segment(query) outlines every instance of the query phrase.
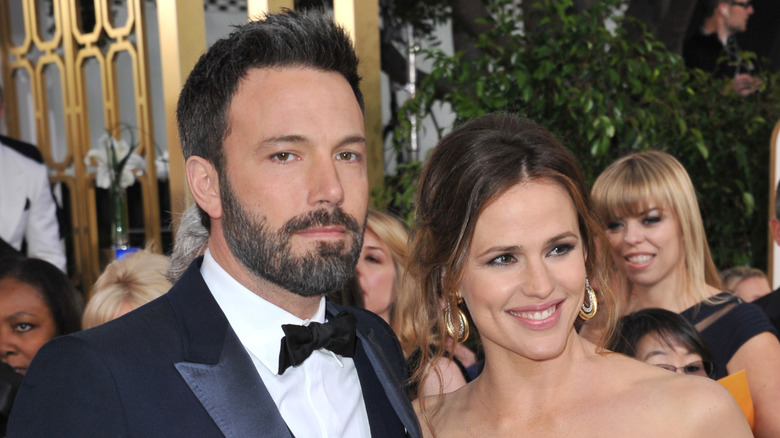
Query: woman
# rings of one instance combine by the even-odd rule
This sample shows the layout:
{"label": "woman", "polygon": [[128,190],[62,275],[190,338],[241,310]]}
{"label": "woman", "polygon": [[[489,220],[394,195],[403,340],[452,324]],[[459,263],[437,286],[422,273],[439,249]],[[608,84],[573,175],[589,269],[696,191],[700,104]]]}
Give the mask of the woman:
{"label": "woman", "polygon": [[80,330],[81,308],[80,297],[66,275],[53,265],[43,260],[18,258],[9,258],[0,261],[0,361],[10,365],[18,374],[25,374],[30,363],[41,346],[52,338]]}
{"label": "woman", "polygon": [[406,229],[400,221],[389,215],[369,208],[362,250],[356,268],[357,279],[362,297],[363,307],[381,317],[397,331],[399,325],[395,313],[395,303],[399,287],[404,274],[406,259],[406,247],[408,236]]}
{"label": "woman", "polygon": [[93,288],[92,294],[85,309],[82,324],[83,330],[94,327],[117,318],[153,300],[166,293],[172,286],[166,277],[170,264],[169,257],[144,249],[111,262],[97,280]]}
{"label": "woman", "polygon": [[[401,221],[391,215],[370,209],[368,215],[362,250],[356,268],[356,274],[363,307],[383,318],[392,328],[398,337],[406,358],[413,363],[419,363],[421,357],[416,338],[414,338],[413,319],[409,317],[414,305],[412,283],[406,279],[407,248],[408,234],[407,229]],[[425,342],[436,349],[443,348],[448,352],[447,357],[439,362],[437,371],[441,379],[427,379],[420,387],[419,391],[414,387],[412,392],[422,396],[438,393],[441,384],[445,392],[450,392],[466,384],[469,378],[465,368],[476,362],[475,354],[459,343],[453,342],[451,338],[445,339],[444,344],[438,344],[429,332],[428,336],[419,342]]]}
{"label": "woman", "polygon": [[597,211],[607,226],[607,234],[615,261],[619,268],[619,281],[623,289],[621,297],[627,314],[649,307],[666,309],[680,314],[690,321],[701,334],[712,354],[716,380],[745,369],[754,404],[756,436],[776,437],[780,435],[780,376],[780,346],[772,325],[760,309],[721,291],[718,275],[709,250],[693,185],[683,166],[671,155],[658,151],[648,151],[627,156],[610,165],[595,181],[592,192]]}
{"label": "woman", "polygon": [[601,232],[590,206],[586,186],[571,154],[546,130],[525,119],[507,114],[482,116],[454,130],[440,141],[424,166],[419,187],[410,265],[419,279],[422,299],[430,301],[441,295],[448,298],[448,308],[435,316],[441,337],[445,330],[459,335],[463,319],[455,305],[462,298],[480,334],[485,354],[485,367],[480,377],[453,393],[423,399],[414,403],[426,436],[635,436],[639,430],[645,436],[750,436],[750,430],[733,400],[724,389],[710,380],[678,375],[605,350],[578,336],[574,326],[579,314],[584,319],[614,308],[608,287],[602,287],[602,303],[598,303],[587,279],[604,286],[604,258],[594,240]]}

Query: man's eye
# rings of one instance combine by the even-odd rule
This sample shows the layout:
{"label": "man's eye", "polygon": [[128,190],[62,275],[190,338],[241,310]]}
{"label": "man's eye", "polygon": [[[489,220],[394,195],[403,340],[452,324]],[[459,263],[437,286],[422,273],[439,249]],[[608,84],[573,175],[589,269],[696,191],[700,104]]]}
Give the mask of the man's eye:
{"label": "man's eye", "polygon": [[346,152],[341,152],[337,155],[337,159],[343,161],[356,161],[359,159],[359,155],[353,152],[349,152],[345,151]]}
{"label": "man's eye", "polygon": [[284,162],[288,162],[293,160],[295,156],[291,153],[287,152],[281,152],[273,155],[272,158],[277,161]]}

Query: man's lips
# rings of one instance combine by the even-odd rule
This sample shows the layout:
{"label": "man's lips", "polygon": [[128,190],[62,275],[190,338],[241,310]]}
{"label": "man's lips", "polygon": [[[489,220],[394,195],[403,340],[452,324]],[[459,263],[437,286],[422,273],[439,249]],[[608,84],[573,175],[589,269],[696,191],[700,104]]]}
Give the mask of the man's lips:
{"label": "man's lips", "polygon": [[327,226],[325,227],[319,227],[311,228],[295,232],[295,234],[310,238],[341,238],[345,236],[346,232],[344,228],[339,226]]}

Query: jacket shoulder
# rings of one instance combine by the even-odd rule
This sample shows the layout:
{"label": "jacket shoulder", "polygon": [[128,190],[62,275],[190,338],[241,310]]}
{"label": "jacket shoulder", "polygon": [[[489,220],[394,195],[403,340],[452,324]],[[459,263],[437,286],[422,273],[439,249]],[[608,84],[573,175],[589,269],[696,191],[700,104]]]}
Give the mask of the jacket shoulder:
{"label": "jacket shoulder", "polygon": [[44,163],[42,155],[37,147],[29,143],[3,136],[0,135],[0,142],[4,146],[35,162],[43,164]]}

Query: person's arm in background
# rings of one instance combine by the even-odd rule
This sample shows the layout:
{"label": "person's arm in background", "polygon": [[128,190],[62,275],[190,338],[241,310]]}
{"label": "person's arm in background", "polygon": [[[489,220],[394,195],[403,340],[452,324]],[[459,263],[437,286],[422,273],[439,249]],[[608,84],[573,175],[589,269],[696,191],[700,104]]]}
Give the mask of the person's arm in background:
{"label": "person's arm in background", "polygon": [[27,256],[44,260],[50,262],[65,273],[67,268],[64,244],[61,239],[59,224],[57,218],[57,207],[51,189],[45,165],[36,166],[36,175],[30,175],[29,180],[30,185],[28,193],[30,207],[25,233],[25,238],[27,245]]}

